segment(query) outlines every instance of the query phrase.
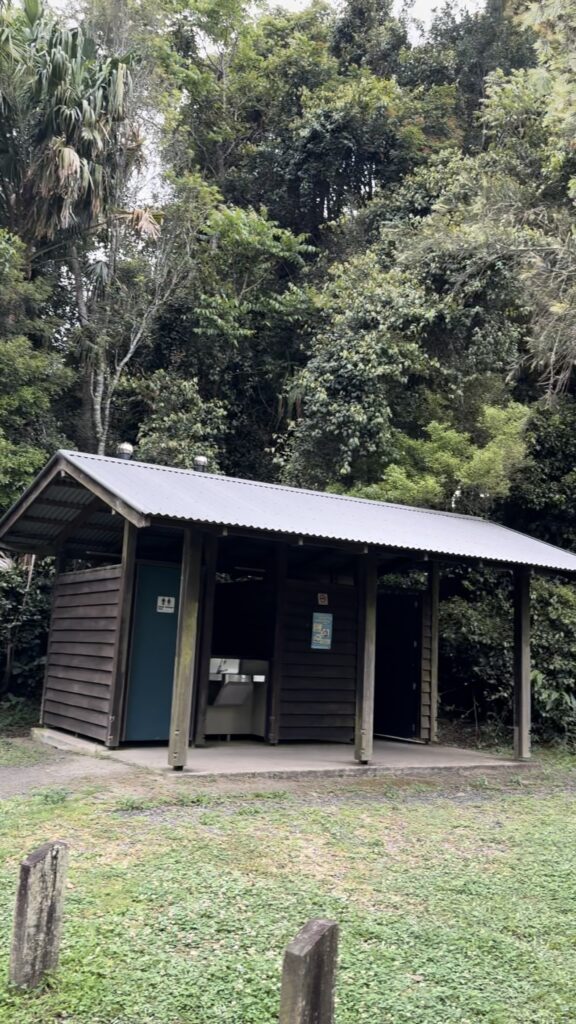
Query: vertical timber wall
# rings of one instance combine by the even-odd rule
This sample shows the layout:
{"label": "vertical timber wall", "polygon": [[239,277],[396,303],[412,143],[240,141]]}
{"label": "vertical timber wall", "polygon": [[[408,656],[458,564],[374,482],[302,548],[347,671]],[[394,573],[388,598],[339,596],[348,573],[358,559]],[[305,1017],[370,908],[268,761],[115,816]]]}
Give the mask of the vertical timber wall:
{"label": "vertical timber wall", "polygon": [[[357,672],[357,592],[354,586],[301,583],[287,580],[284,613],[282,672],[280,695],[279,740],[321,740],[350,742],[354,737]],[[314,612],[327,612],[333,614],[333,631],[331,647],[327,650],[315,650],[311,648],[312,618]],[[327,594],[328,604],[323,606],[318,604],[318,591]]]}
{"label": "vertical timber wall", "polygon": [[105,742],[107,738],[112,702],[119,634],[120,609],[119,600],[122,566],[115,566],[65,573],[57,577],[54,589],[42,709],[42,725],[62,729]]}

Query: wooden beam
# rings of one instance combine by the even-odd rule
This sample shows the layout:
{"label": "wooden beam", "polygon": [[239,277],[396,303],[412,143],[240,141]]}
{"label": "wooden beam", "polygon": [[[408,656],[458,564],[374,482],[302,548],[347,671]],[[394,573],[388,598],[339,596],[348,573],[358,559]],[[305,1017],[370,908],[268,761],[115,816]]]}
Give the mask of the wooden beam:
{"label": "wooden beam", "polygon": [[531,698],[530,663],[530,570],[524,567],[516,567],[514,571],[514,754],[518,760],[530,759]]}
{"label": "wooden beam", "polygon": [[98,497],[107,505],[138,527],[144,527],[150,525],[150,518],[133,508],[129,503],[120,498],[107,488],[98,483],[88,474],[78,467],[67,462],[62,465],[63,471]]}
{"label": "wooden beam", "polygon": [[272,661],[269,686],[268,717],[268,742],[274,745],[279,742],[280,714],[280,705],[283,669],[284,637],[284,623],[287,569],[287,546],[276,547],[275,584],[276,604]]}
{"label": "wooden beam", "polygon": [[[53,551],[55,548],[55,540],[48,537],[44,534],[29,533],[28,531],[20,537],[19,535],[15,535],[15,543],[10,542],[10,546],[16,547],[16,545],[20,546],[20,541],[24,544],[30,539],[34,541],[43,542],[44,547]],[[3,547],[4,546],[3,542],[1,542]]]}
{"label": "wooden beam", "polygon": [[55,574],[53,584],[53,588],[54,590],[59,576],[65,573],[66,557],[65,552],[60,551],[55,555],[54,562],[54,570]]}
{"label": "wooden beam", "polygon": [[[83,503],[64,501],[43,497],[41,494],[37,499],[38,504],[45,505],[56,508],[71,510],[75,509],[79,510],[84,507]],[[70,484],[64,484],[66,489],[75,494],[83,494],[84,490],[81,486],[71,482]]]}
{"label": "wooden beam", "polygon": [[374,708],[376,637],[377,589],[378,580],[377,561],[373,554],[363,555],[359,560],[358,613],[358,665],[355,736],[355,759],[364,765],[371,760],[373,749],[373,730]]}
{"label": "wooden beam", "polygon": [[[49,514],[42,516],[35,515],[27,512],[25,515],[26,522],[47,524],[52,525],[58,525],[58,522],[53,519]],[[68,509],[72,509],[72,506],[67,506]],[[58,521],[62,524],[62,520]],[[80,506],[81,509],[85,506]]]}
{"label": "wooden beam", "polygon": [[78,513],[72,520],[65,523],[63,528],[54,539],[55,546],[59,548],[63,546],[68,538],[74,534],[82,525],[86,524],[94,512],[102,503],[100,497],[92,497],[86,504],[82,506]]}
{"label": "wooden beam", "polygon": [[203,576],[201,620],[200,632],[198,682],[196,716],[196,724],[194,732],[194,746],[203,746],[205,742],[205,730],[209,685],[210,660],[212,651],[212,643],[218,547],[218,539],[214,536],[209,536],[205,538],[204,550],[205,554]]}
{"label": "wooden beam", "polygon": [[53,481],[61,469],[62,463],[62,457],[58,456],[46,466],[36,481],[34,481],[22,496],[6,514],[0,522],[0,537],[4,535],[23,514],[25,511]]}
{"label": "wooden beam", "polygon": [[136,548],[137,542],[137,528],[125,519],[122,552],[122,572],[119,596],[119,612],[116,626],[117,632],[112,679],[111,707],[106,747],[118,747],[122,733],[123,713],[127,683],[128,661],[131,633],[131,624],[134,593]]}
{"label": "wooden beam", "polygon": [[[206,523],[202,521],[198,521],[192,524],[201,529],[205,534],[212,533],[219,537],[257,540],[277,544],[283,544],[288,548],[324,549],[352,554],[366,553],[367,546],[364,542],[342,541],[313,536],[300,536],[277,531],[254,528],[244,528]],[[415,553],[403,549],[378,547],[371,545],[370,550],[377,551],[380,559],[399,556],[408,557]],[[179,521],[165,516],[151,516],[150,525],[173,527],[177,525]]]}
{"label": "wooden beam", "polygon": [[430,699],[430,742],[437,742],[438,736],[438,665],[439,643],[439,564],[434,562],[429,568],[428,581],[430,608],[431,638],[431,676]]}
{"label": "wooden beam", "polygon": [[177,771],[185,768],[188,752],[197,660],[196,651],[197,647],[201,580],[201,565],[202,543],[201,535],[187,527],[184,532],[175,664],[169,742],[168,765]]}

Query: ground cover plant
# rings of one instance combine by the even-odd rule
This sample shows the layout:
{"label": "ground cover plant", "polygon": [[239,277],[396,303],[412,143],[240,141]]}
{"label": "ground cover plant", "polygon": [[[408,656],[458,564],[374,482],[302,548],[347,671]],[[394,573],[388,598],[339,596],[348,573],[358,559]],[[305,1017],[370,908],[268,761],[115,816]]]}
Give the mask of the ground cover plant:
{"label": "ground cover plant", "polygon": [[540,760],[537,768],[389,775],[359,780],[331,779],[246,784],[200,783],[188,777],[167,780],[130,770],[121,782],[91,788],[47,790],[3,802],[1,811],[0,976],[5,979],[17,865],[21,856],[43,841],[60,837],[71,845],[71,864],[61,969],[38,993],[23,995],[1,985],[0,1024],[46,1024],[58,1021],[79,1024],[267,1024],[277,1018],[281,955],[284,946],[309,917],[326,914],[340,921],[342,931],[337,1024],[558,1024],[572,1020],[576,986],[576,963],[573,953],[576,930],[576,761],[567,755]]}

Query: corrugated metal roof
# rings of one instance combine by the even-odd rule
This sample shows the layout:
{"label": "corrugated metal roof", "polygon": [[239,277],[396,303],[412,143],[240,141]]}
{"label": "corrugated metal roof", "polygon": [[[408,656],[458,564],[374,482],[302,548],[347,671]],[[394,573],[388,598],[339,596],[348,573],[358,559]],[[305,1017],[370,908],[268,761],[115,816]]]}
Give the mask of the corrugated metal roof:
{"label": "corrugated metal roof", "polygon": [[[0,539],[4,546],[23,551],[43,550],[47,544],[56,543],[63,528],[88,504],[91,484],[105,503],[90,514],[89,522],[80,521],[72,539],[77,550],[92,542],[107,543],[115,538],[120,544],[123,513],[141,524],[157,519],[197,523],[313,539],[327,542],[347,542],[400,551],[412,551],[576,573],[576,555],[480,518],[281,486],[205,473],[76,452],[59,451],[0,523]],[[120,515],[106,519],[101,514],[107,503],[120,509]],[[59,470],[74,476],[74,490],[65,485]]]}
{"label": "corrugated metal roof", "polygon": [[479,518],[306,490],[120,459],[68,451],[58,453],[64,464],[70,463],[144,516],[156,517],[343,542],[350,542],[391,548],[576,572],[576,555],[512,530]]}
{"label": "corrugated metal roof", "polygon": [[91,490],[72,479],[68,473],[59,469],[66,466],[65,458],[58,452],[38,475],[27,490],[0,522],[0,532],[3,537],[3,545],[19,552],[47,553],[59,546],[64,535],[68,549],[77,548],[77,557],[87,550],[93,551],[96,545],[99,552],[112,548],[120,550],[122,541],[122,519],[112,514],[109,504],[96,498]]}

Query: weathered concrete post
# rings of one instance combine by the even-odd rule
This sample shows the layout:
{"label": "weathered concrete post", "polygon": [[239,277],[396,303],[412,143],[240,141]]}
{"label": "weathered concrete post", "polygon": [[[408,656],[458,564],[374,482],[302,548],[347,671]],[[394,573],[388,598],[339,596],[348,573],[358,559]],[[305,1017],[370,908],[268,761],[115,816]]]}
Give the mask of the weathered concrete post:
{"label": "weathered concrete post", "polygon": [[16,902],[9,976],[12,983],[20,987],[31,989],[38,985],[46,972],[54,970],[58,963],[61,932],[63,902],[68,863],[68,847],[64,842],[56,841],[41,846],[30,854],[21,862],[19,883]]}
{"label": "weathered concrete post", "polygon": [[285,950],[282,977],[280,1009],[280,1024],[334,1024],[334,997],[338,942],[338,926],[336,922],[320,919],[313,919],[303,928]]}

